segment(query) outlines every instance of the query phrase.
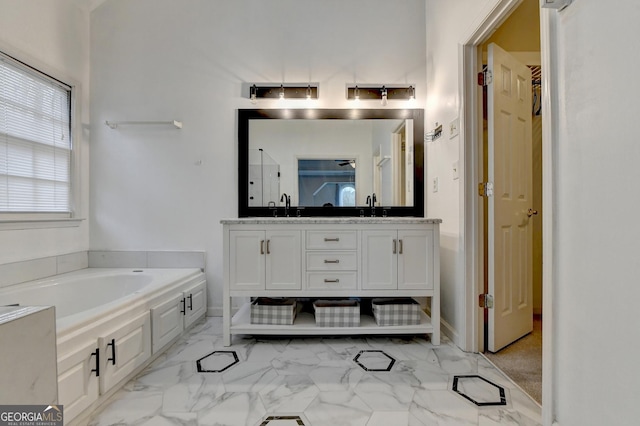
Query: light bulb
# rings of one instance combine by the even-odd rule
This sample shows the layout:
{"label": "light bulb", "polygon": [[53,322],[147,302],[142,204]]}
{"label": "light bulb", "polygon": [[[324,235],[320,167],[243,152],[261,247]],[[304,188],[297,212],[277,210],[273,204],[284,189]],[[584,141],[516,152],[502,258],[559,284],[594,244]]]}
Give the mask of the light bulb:
{"label": "light bulb", "polygon": [[388,102],[387,90],[383,85],[381,92],[381,104],[384,106],[386,106]]}
{"label": "light bulb", "polygon": [[306,98],[307,100],[311,100],[312,98],[312,93],[311,86],[309,85],[306,92]]}
{"label": "light bulb", "polygon": [[279,93],[279,99],[284,100],[285,98],[285,91],[283,85],[281,85]]}
{"label": "light bulb", "polygon": [[411,86],[410,87],[410,93],[409,100],[415,100],[415,87]]}
{"label": "light bulb", "polygon": [[360,94],[358,86],[355,86],[354,91],[354,100],[359,101],[360,99]]}

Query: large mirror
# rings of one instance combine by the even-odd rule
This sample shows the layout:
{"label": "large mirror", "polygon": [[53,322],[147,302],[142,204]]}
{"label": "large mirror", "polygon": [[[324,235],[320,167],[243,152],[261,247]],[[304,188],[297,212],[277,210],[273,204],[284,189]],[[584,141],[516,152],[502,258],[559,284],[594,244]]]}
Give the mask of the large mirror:
{"label": "large mirror", "polygon": [[[424,204],[423,164],[424,160],[423,137],[424,114],[422,109],[241,109],[238,114],[239,166],[239,217],[258,216],[354,216],[358,215],[423,216]],[[290,200],[290,208],[286,208],[286,199]]]}

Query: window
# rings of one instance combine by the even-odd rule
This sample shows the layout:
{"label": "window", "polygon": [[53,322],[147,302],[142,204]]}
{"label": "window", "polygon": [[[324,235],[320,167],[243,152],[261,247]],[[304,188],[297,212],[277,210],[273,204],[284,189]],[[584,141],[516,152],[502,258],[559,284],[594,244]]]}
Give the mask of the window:
{"label": "window", "polygon": [[71,87],[64,84],[0,52],[0,214],[15,213],[56,213],[63,217],[71,217],[72,210],[71,165],[72,138],[71,131]]}

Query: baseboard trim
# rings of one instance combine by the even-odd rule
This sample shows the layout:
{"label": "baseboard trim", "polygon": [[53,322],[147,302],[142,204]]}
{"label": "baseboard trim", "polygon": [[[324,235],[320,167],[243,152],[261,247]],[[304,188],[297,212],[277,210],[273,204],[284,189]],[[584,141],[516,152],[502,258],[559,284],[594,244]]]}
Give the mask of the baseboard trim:
{"label": "baseboard trim", "polygon": [[441,332],[451,340],[456,346],[461,347],[459,340],[459,335],[453,327],[446,321],[441,317],[440,323],[441,327]]}

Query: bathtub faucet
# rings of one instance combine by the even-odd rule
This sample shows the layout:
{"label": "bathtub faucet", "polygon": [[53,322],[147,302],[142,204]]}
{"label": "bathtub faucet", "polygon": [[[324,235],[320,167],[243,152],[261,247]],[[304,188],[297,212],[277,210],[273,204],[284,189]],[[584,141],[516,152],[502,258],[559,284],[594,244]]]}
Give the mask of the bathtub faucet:
{"label": "bathtub faucet", "polygon": [[288,217],[289,217],[290,202],[291,202],[290,197],[285,193],[283,193],[281,197],[280,202],[285,202],[285,216]]}

